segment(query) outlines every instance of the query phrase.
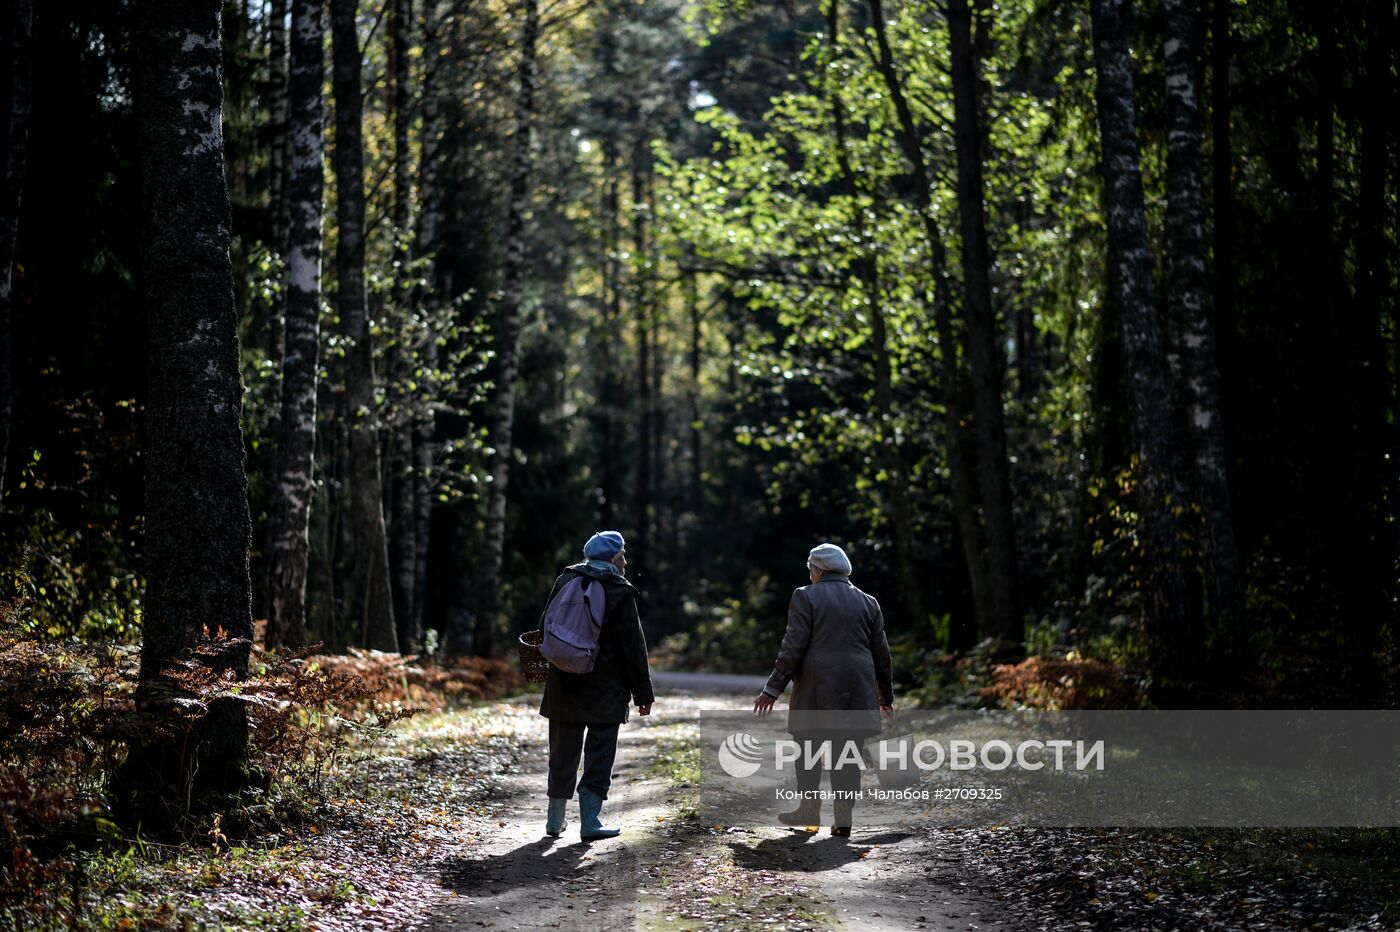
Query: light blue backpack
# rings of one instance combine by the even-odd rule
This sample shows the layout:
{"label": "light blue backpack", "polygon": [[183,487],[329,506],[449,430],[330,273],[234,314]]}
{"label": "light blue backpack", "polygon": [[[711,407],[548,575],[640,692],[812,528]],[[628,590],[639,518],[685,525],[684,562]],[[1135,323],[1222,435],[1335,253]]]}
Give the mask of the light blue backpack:
{"label": "light blue backpack", "polygon": [[602,583],[585,576],[575,576],[560,589],[546,609],[540,653],[556,667],[567,672],[585,674],[593,671],[597,655],[606,599]]}

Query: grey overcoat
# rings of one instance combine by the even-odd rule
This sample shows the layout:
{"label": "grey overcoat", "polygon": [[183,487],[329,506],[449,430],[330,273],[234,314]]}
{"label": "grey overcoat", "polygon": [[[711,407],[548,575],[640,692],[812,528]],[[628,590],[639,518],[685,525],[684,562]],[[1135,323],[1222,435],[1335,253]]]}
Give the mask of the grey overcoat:
{"label": "grey overcoat", "polygon": [[[893,705],[891,660],[881,609],[876,599],[857,588],[845,577],[826,576],[816,583],[795,589],[789,606],[787,626],[775,665],[764,690],[775,697],[780,696],[791,680],[794,689],[789,704],[789,732],[833,728],[878,733],[880,729],[879,705]],[[809,713],[837,711],[848,713],[834,716],[813,715]]]}

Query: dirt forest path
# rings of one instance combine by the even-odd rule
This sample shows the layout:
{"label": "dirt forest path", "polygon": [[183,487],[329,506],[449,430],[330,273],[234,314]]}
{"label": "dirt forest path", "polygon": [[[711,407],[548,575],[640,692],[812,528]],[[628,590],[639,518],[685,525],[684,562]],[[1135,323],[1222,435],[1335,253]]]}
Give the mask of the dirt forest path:
{"label": "dirt forest path", "polygon": [[483,820],[437,864],[443,895],[421,928],[436,931],[482,929],[680,930],[685,929],[997,929],[986,904],[964,892],[968,883],[941,869],[934,838],[920,833],[857,826],[850,840],[780,828],[750,830],[701,824],[692,780],[698,756],[692,727],[701,709],[738,708],[737,680],[657,676],[658,701],[651,717],[635,717],[623,727],[612,790],[604,811],[604,823],[622,826],[622,837],[585,843],[579,839],[576,802],[570,804],[568,828],[557,840],[543,834],[546,747],[534,741],[501,779]]}

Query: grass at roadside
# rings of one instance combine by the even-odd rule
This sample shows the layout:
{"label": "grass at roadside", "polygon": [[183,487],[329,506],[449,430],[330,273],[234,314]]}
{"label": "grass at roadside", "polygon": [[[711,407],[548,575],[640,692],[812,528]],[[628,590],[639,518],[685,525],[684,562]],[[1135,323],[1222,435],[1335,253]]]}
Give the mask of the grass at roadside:
{"label": "grass at roadside", "polygon": [[776,864],[776,870],[755,870],[736,861],[731,843],[736,837],[728,831],[700,824],[698,819],[677,821],[666,834],[660,862],[646,869],[648,874],[660,889],[656,907],[643,913],[641,927],[648,932],[721,929],[726,930],[810,929],[826,927],[831,910],[812,884],[799,883],[791,887]]}
{"label": "grass at roadside", "polygon": [[659,741],[657,754],[649,770],[654,774],[668,777],[678,788],[693,788],[698,786],[700,781],[700,749],[692,739],[672,738]]}
{"label": "grass at roadside", "polygon": [[667,779],[671,785],[668,799],[675,813],[666,825],[646,871],[656,892],[640,917],[641,928],[661,932],[709,929],[737,930],[808,929],[825,927],[829,909],[813,888],[788,889],[778,882],[778,872],[755,870],[735,861],[732,843],[746,835],[722,826],[703,824],[699,804],[701,752],[692,729],[674,725],[658,732],[649,774]]}

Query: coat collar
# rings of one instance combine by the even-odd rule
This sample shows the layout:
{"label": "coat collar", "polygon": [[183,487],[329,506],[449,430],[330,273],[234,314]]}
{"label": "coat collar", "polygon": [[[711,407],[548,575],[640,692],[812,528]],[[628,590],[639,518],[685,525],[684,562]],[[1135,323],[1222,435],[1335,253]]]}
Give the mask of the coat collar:
{"label": "coat collar", "polygon": [[570,565],[566,570],[603,582],[621,583],[636,591],[636,586],[622,574],[614,572],[607,572],[593,568],[586,562]]}
{"label": "coat collar", "polygon": [[828,575],[817,581],[818,585],[825,583],[834,583],[838,582],[843,583],[848,586],[852,585],[849,578],[844,576],[832,576]]}

